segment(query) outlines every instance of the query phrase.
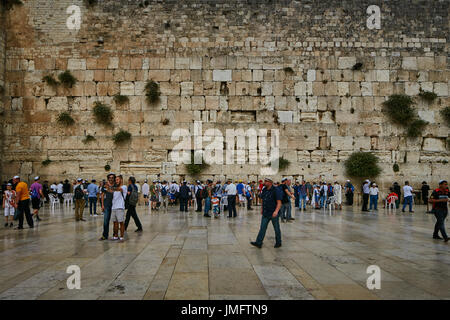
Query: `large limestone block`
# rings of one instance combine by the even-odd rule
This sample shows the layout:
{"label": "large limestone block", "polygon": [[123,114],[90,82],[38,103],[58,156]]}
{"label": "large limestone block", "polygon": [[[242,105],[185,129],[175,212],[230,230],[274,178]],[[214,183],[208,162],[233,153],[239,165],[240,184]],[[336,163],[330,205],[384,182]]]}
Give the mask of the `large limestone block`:
{"label": "large limestone block", "polygon": [[75,59],[72,58],[68,59],[68,64],[67,66],[69,70],[86,70],[86,59]]}
{"label": "large limestone block", "polygon": [[423,150],[426,151],[444,151],[446,150],[446,146],[445,139],[429,138],[424,138],[423,145]]}
{"label": "large limestone block", "polygon": [[334,150],[353,150],[353,137],[351,136],[331,136],[331,149]]}
{"label": "large limestone block", "polygon": [[356,63],[356,57],[339,57],[338,62],[338,68],[341,69],[351,69]]}
{"label": "large limestone block", "polygon": [[416,70],[418,69],[417,62],[417,58],[415,57],[404,57],[403,60],[402,64],[402,68],[406,70]]}
{"label": "large limestone block", "polygon": [[128,96],[135,95],[135,87],[133,82],[121,82],[120,85],[120,94]]}
{"label": "large limestone block", "polygon": [[67,110],[68,106],[68,104],[67,97],[54,97],[50,98],[48,103],[47,105],[47,109],[50,110],[56,110],[58,111]]}

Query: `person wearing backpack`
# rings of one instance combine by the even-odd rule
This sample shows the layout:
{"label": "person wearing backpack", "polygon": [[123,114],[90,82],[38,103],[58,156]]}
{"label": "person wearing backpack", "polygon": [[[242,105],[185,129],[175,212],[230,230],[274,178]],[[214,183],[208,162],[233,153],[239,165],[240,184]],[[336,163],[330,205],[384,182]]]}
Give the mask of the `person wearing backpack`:
{"label": "person wearing backpack", "polygon": [[138,203],[139,198],[138,189],[135,183],[136,183],[136,179],[135,178],[131,176],[128,181],[127,197],[126,198],[127,210],[128,208],[126,215],[125,223],[124,227],[126,232],[130,219],[130,217],[132,217],[137,227],[137,231],[136,229],[135,232],[141,232],[143,231],[141,222],[140,221],[136,211],[136,206]]}
{"label": "person wearing backpack", "polygon": [[168,192],[169,194],[169,188],[166,180],[164,180],[161,187],[161,195],[162,201],[161,201],[164,206],[164,208],[167,212],[168,207],[168,203],[169,197]]}
{"label": "person wearing backpack", "polygon": [[203,202],[202,193],[203,188],[201,184],[201,181],[197,180],[196,182],[195,189],[195,196],[197,204],[197,208],[196,212],[202,212],[202,200]]}
{"label": "person wearing backpack", "polygon": [[75,208],[75,220],[78,221],[86,221],[83,217],[83,213],[85,206],[85,193],[84,187],[82,183],[82,179],[78,177],[76,185],[74,187]]}
{"label": "person wearing backpack", "polygon": [[41,202],[41,198],[43,198],[44,197],[43,192],[43,188],[41,184],[40,183],[40,177],[36,176],[34,179],[35,182],[31,185],[30,189],[31,193],[31,199],[33,211],[34,216],[35,216],[37,221],[41,221],[40,217],[39,216],[39,211]]}

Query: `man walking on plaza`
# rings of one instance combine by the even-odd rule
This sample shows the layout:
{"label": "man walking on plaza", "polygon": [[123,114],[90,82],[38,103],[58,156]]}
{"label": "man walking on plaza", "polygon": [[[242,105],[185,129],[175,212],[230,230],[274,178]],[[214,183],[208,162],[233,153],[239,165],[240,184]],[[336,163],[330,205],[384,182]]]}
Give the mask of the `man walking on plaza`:
{"label": "man walking on plaza", "polygon": [[139,201],[139,195],[135,177],[130,176],[128,181],[127,194],[125,204],[125,208],[127,208],[127,211],[124,226],[124,230],[126,231],[131,217],[132,217],[138,229],[134,232],[142,232],[143,230],[142,225],[136,211],[136,207]]}
{"label": "man walking on plaza", "polygon": [[441,180],[439,183],[439,188],[435,189],[432,193],[429,202],[432,203],[433,208],[433,212],[437,220],[435,226],[433,235],[433,239],[443,239],[439,235],[439,230],[445,242],[449,242],[449,238],[447,235],[445,228],[445,220],[448,214],[448,207],[447,203],[449,202],[449,197],[450,193],[448,188],[448,184],[446,180]]}
{"label": "man walking on plaza", "polygon": [[306,210],[306,206],[308,193],[307,187],[305,181],[303,180],[301,185],[297,186],[298,192],[299,203],[298,207],[304,211]]}
{"label": "man walking on plaza", "polygon": [[89,210],[90,216],[97,216],[96,208],[97,204],[97,198],[99,191],[97,184],[96,186],[96,181],[97,180],[93,179],[87,188],[88,197],[89,205]]}
{"label": "man walking on plaza", "polygon": [[75,207],[75,220],[78,221],[85,221],[83,218],[83,213],[85,206],[85,199],[84,197],[86,193],[83,186],[81,177],[77,179],[77,182],[74,187]]}
{"label": "man walking on plaza", "polygon": [[30,199],[28,187],[27,183],[20,181],[20,176],[15,176],[13,179],[13,184],[17,186],[15,187],[16,195],[16,200],[15,207],[18,212],[17,214],[18,216],[19,224],[16,229],[23,229],[24,214],[30,229],[34,227],[32,216],[30,210]]}
{"label": "man walking on plaza", "polygon": [[144,184],[142,186],[142,192],[144,201],[144,205],[147,206],[149,205],[149,190],[150,190],[149,186],[146,179],[145,181],[144,179]]}
{"label": "man walking on plaza", "polygon": [[35,182],[31,185],[30,189],[31,193],[31,199],[33,211],[34,216],[35,216],[37,221],[41,220],[39,216],[39,211],[41,204],[41,200],[44,196],[43,192],[43,188],[41,184],[40,183],[40,178],[41,177],[37,176],[34,178]]}
{"label": "man walking on plaza", "polygon": [[204,208],[204,217],[211,217],[210,213],[208,212],[212,209],[211,205],[212,191],[212,180],[207,179],[206,184],[203,191],[205,201]]}
{"label": "man walking on plaza", "polygon": [[280,187],[283,192],[282,205],[280,213],[282,223],[283,222],[289,222],[293,220],[295,220],[291,215],[291,198],[295,199],[294,195],[292,193],[290,188],[291,180],[287,178],[283,178]]}
{"label": "man walking on plaza", "polygon": [[179,191],[180,211],[183,212],[188,212],[188,201],[190,197],[190,189],[187,185],[187,181],[183,181]]}
{"label": "man walking on plaza", "polygon": [[408,204],[409,206],[409,212],[411,213],[415,212],[412,210],[413,202],[413,196],[412,191],[413,193],[413,188],[410,186],[408,181],[405,181],[405,185],[403,188],[404,200],[402,210],[402,212],[405,212],[405,208]]}
{"label": "man walking on plaza", "polygon": [[103,232],[102,237],[98,240],[107,240],[109,235],[109,227],[111,215],[113,195],[114,191],[115,183],[115,178],[116,178],[115,174],[111,173],[107,175],[107,181],[104,186],[102,192],[101,200],[102,206],[102,210],[104,214]]}
{"label": "man walking on plaza", "polygon": [[236,200],[237,192],[236,185],[232,183],[232,179],[228,179],[228,183],[226,187],[225,186],[225,191],[227,195],[227,203],[229,214],[229,218],[238,216],[237,215],[236,206]]}
{"label": "man walking on plaza", "polygon": [[271,221],[274,228],[276,241],[275,248],[281,247],[281,234],[279,222],[278,215],[280,209],[282,205],[281,201],[283,197],[283,194],[281,188],[274,187],[271,179],[266,177],[265,181],[265,185],[261,193],[262,206],[261,211],[262,216],[260,230],[257,237],[256,241],[250,243],[255,246],[261,249],[263,242],[268,225]]}
{"label": "man walking on plaza", "polygon": [[200,181],[198,180],[196,181],[195,190],[195,196],[197,204],[197,208],[196,212],[202,212],[202,190],[203,188]]}

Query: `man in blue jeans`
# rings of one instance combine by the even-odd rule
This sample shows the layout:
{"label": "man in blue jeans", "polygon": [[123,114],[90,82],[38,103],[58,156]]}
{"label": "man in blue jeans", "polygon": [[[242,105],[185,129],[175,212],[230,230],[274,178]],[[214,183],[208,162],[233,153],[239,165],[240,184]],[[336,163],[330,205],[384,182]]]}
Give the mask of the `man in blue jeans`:
{"label": "man in blue jeans", "polygon": [[300,210],[302,207],[304,212],[306,209],[306,204],[307,200],[306,200],[308,192],[307,187],[305,181],[302,181],[302,185],[299,186],[299,200],[300,198],[299,206]]}
{"label": "man in blue jeans", "polygon": [[102,237],[98,240],[107,240],[109,235],[109,226],[111,214],[113,196],[114,192],[116,175],[110,172],[107,177],[107,181],[103,187],[101,200],[102,206],[102,210],[104,213],[104,219],[103,232]]}
{"label": "man in blue jeans", "polygon": [[89,205],[90,215],[90,216],[95,215],[93,216],[97,216],[96,210],[97,204],[97,196],[99,192],[98,186],[96,185],[96,181],[97,180],[93,179],[87,188]]}
{"label": "man in blue jeans", "polygon": [[405,186],[403,187],[404,201],[402,209],[402,212],[405,212],[405,209],[406,205],[409,205],[409,212],[411,213],[415,212],[412,210],[413,200],[413,194],[412,196],[413,188],[410,186],[408,181],[405,181]]}
{"label": "man in blue jeans", "polygon": [[273,227],[274,227],[276,242],[274,247],[276,248],[281,247],[281,234],[279,222],[279,211],[282,205],[283,192],[280,187],[274,187],[272,179],[266,178],[264,183],[265,185],[262,190],[260,196],[262,203],[261,212],[262,216],[260,228],[257,238],[255,242],[251,242],[251,245],[261,248],[269,222],[272,222]]}

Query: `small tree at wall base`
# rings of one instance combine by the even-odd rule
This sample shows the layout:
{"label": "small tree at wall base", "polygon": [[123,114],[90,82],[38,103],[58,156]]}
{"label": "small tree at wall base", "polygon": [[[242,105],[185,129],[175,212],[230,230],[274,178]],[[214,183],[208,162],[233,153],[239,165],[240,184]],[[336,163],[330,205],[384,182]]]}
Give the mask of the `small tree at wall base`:
{"label": "small tree at wall base", "polygon": [[363,179],[366,178],[375,178],[381,173],[381,169],[378,164],[379,160],[377,156],[372,153],[368,152],[353,152],[350,156],[344,163],[346,175],[353,178]]}

